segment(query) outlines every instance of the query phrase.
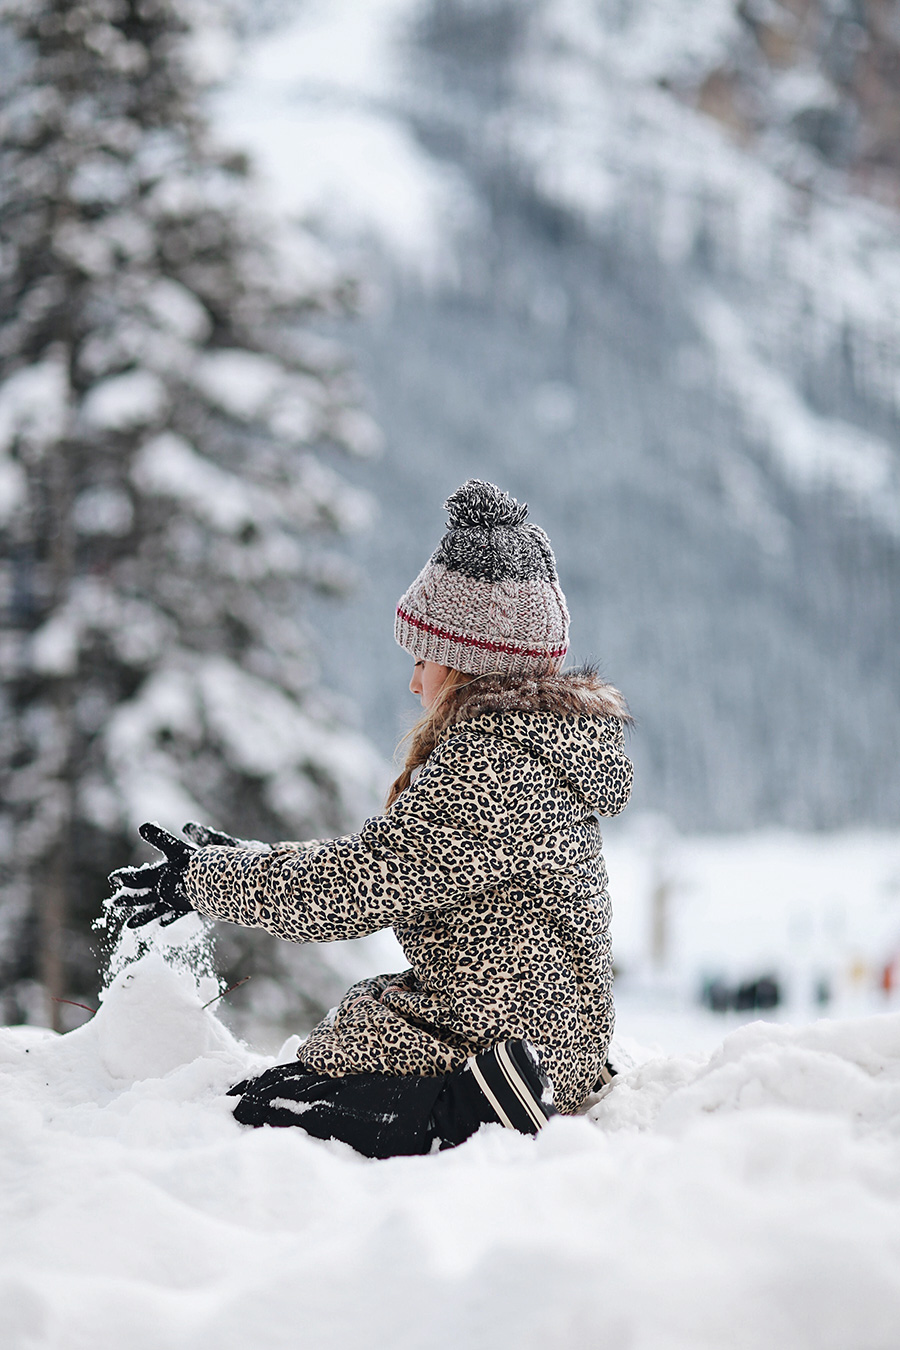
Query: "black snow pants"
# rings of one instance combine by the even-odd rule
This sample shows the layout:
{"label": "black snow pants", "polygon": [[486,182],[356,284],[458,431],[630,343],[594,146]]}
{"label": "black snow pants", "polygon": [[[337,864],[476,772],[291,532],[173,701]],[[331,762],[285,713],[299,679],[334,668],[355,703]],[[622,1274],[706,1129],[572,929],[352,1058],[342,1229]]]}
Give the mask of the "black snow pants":
{"label": "black snow pants", "polygon": [[461,1144],[483,1124],[499,1121],[471,1074],[462,1069],[436,1077],[399,1076],[375,1073],[330,1077],[311,1072],[299,1063],[276,1065],[259,1076],[236,1084],[228,1095],[241,1096],[233,1114],[240,1123],[253,1126],[298,1126],[314,1138],[341,1140],[366,1157],[380,1159],[401,1155],[423,1154]]}

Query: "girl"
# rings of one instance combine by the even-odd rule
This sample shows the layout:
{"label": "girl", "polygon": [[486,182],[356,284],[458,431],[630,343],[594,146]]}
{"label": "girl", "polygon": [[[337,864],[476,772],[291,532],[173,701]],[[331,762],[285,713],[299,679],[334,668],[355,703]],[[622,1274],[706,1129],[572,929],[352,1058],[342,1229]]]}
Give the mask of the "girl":
{"label": "girl", "polygon": [[629,797],[633,768],[624,753],[623,726],[630,720],[622,696],[589,670],[559,672],[567,647],[569,618],[548,537],[526,519],[528,509],[490,483],[470,480],[448,499],[449,523],[438,548],[397,606],[394,636],[416,662],[410,685],[424,709],[383,815],[368,820],[358,834],[302,844],[248,845],[199,825],[185,826],[188,844],[149,824],[140,833],[167,856],[164,863],[114,872],[115,903],[130,908],[129,926],[173,921],[192,909],[300,942],[342,940],[392,926],[411,968],[359,982],[300,1046],[297,1065],[280,1065],[234,1088],[237,1120],[250,1124],[298,1125],[317,1137],[342,1139],[370,1157],[419,1152],[460,1143],[487,1120],[533,1134],[553,1112],[574,1113],[610,1072],[605,1062],[613,1025],[608,897],[598,817],[621,812]]}

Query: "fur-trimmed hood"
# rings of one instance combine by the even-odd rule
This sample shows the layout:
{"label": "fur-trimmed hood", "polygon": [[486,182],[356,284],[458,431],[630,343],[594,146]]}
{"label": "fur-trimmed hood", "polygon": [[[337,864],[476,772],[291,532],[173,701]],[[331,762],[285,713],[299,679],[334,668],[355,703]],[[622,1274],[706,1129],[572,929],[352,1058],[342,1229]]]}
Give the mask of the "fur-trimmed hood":
{"label": "fur-trimmed hood", "polygon": [[571,671],[532,677],[508,676],[496,673],[476,677],[459,691],[454,712],[448,721],[448,725],[477,718],[486,713],[549,713],[564,717],[614,718],[628,726],[633,722],[623,695],[613,686],[603,681],[593,667],[585,666]]}
{"label": "fur-trimmed hood", "polygon": [[586,668],[528,679],[498,675],[481,676],[464,687],[438,741],[465,735],[485,735],[507,741],[514,750],[551,767],[558,782],[584,802],[588,811],[611,816],[622,810],[631,791],[632,766],[624,751],[624,726],[632,722],[623,696],[614,687],[602,681],[593,669]]}

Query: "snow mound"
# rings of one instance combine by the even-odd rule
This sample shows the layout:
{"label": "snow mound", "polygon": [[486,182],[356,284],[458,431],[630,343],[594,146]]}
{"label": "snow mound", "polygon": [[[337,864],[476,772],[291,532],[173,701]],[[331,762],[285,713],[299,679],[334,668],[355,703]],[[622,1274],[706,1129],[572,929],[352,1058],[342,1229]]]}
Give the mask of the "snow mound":
{"label": "snow mound", "polygon": [[850,1127],[857,1137],[885,1132],[900,1140],[900,1013],[843,1022],[822,1021],[802,1027],[753,1022],[732,1033],[705,1063],[700,1059],[653,1059],[623,1076],[625,1081],[588,1113],[607,1130],[648,1129],[679,1136],[706,1118],[723,1119],[776,1110],[781,1121],[791,1114],[835,1120]]}
{"label": "snow mound", "polygon": [[554,1119],[536,1142],[489,1126],[459,1150],[423,1158],[368,1163],[340,1144],[315,1142],[298,1130],[243,1130],[231,1118],[227,1086],[268,1063],[234,1039],[207,1006],[216,984],[172,967],[153,950],[117,974],[92,1021],[63,1037],[29,1027],[0,1030],[0,1343],[11,1348],[237,1350],[256,1345],[337,1350],[369,1342],[372,1326],[389,1327],[394,1350],[452,1347],[602,1345],[609,1350],[698,1350],[789,1345],[794,1350],[874,1350],[894,1344],[900,1304],[900,1015],[798,1028],[755,1023],[730,1036],[712,1057],[649,1058],[636,1047],[612,1092],[583,1117]]}
{"label": "snow mound", "polygon": [[[232,1039],[213,1015],[206,1013],[198,1000],[198,985],[190,973],[171,968],[157,952],[146,955],[139,970],[135,965],[120,972],[103,995],[103,1013],[81,1030],[82,1037],[89,1042],[93,1033],[98,1062],[113,1081],[139,1082],[163,1078],[178,1068],[221,1050],[227,1051]],[[215,998],[219,992],[214,979],[208,979],[208,998]]]}

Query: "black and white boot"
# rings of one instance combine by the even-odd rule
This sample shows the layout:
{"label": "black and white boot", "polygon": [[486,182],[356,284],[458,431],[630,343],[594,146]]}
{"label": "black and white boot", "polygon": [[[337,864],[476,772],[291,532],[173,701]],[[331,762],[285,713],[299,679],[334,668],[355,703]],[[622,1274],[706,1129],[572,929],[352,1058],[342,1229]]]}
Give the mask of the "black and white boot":
{"label": "black and white boot", "polygon": [[552,1104],[552,1085],[542,1068],[536,1050],[527,1040],[517,1039],[501,1043],[467,1061],[465,1069],[473,1078],[495,1118],[507,1128],[525,1134],[535,1135],[557,1111]]}

